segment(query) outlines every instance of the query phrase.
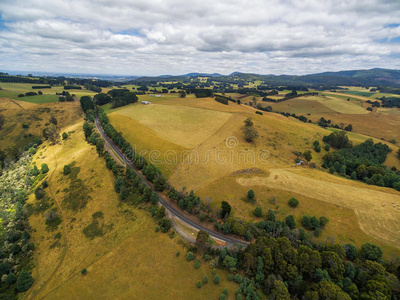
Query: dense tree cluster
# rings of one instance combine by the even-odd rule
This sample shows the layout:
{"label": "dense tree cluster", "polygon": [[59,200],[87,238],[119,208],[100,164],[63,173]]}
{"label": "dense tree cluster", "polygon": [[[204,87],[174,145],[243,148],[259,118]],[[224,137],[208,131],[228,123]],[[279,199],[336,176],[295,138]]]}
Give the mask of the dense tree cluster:
{"label": "dense tree cluster", "polygon": [[[400,191],[400,174],[395,173],[382,165],[391,149],[386,144],[378,143],[374,143],[370,138],[363,143],[349,148],[344,148],[337,151],[327,153],[323,158],[323,167],[329,169],[331,173],[337,172],[342,175],[355,180],[361,180],[369,184],[394,188]],[[345,145],[348,143],[343,142],[339,142],[339,145]]]}
{"label": "dense tree cluster", "polygon": [[329,134],[328,136],[324,136],[322,141],[328,144],[332,147],[338,149],[346,148],[350,148],[353,146],[347,135],[344,131],[339,131]]}
{"label": "dense tree cluster", "polygon": [[27,270],[31,270],[30,258],[33,254],[34,244],[30,242],[29,226],[28,221],[28,211],[25,206],[25,203],[28,198],[27,194],[40,172],[37,167],[31,168],[31,156],[25,151],[17,162],[8,164],[4,169],[0,179],[0,200],[1,212],[0,216],[1,220],[0,227],[0,274],[1,278],[0,287],[0,299],[7,296],[14,296],[16,292],[22,292],[27,290],[32,285],[33,281],[32,277]]}
{"label": "dense tree cluster", "polygon": [[304,244],[298,236],[292,239],[285,237],[260,237],[246,248],[238,251],[233,249],[225,249],[216,253],[219,264],[225,267],[232,273],[239,271],[245,275],[244,279],[238,274],[232,277],[240,286],[236,293],[242,300],[242,295],[250,299],[261,299],[261,294],[257,290],[261,289],[270,299],[392,299],[393,292],[397,287],[399,283],[395,275],[391,273],[381,264],[382,250],[377,246],[369,243],[362,245],[360,253],[353,244],[343,245],[323,243],[319,244]]}

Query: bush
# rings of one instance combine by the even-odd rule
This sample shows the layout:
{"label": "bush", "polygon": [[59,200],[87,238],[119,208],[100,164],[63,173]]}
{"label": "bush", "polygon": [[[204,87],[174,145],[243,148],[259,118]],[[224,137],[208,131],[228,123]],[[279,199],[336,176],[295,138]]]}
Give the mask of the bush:
{"label": "bush", "polygon": [[42,199],[45,195],[45,192],[43,188],[39,187],[35,189],[35,196],[37,200],[38,200]]}
{"label": "bush", "polygon": [[295,198],[294,197],[290,199],[289,202],[288,202],[291,207],[293,207],[293,208],[298,206],[299,205],[299,201]]}
{"label": "bush", "polygon": [[63,132],[62,135],[62,139],[64,140],[68,138],[68,134],[65,132]]}
{"label": "bush", "polygon": [[195,263],[195,269],[199,269],[201,265],[200,261],[198,258]]}
{"label": "bush", "polygon": [[234,280],[235,282],[240,284],[241,282],[242,284],[242,279],[241,275],[237,274],[236,274],[234,278]]}
{"label": "bush", "polygon": [[328,144],[326,144],[324,148],[325,148],[326,151],[330,151],[331,146]]}
{"label": "bush", "polygon": [[41,167],[41,171],[44,175],[45,174],[49,171],[48,165],[45,163],[43,163]]}
{"label": "bush", "polygon": [[262,217],[262,208],[260,207],[256,207],[254,211],[254,215],[258,217]]}
{"label": "bush", "polygon": [[71,173],[71,169],[69,165],[65,165],[63,169],[63,174],[65,175],[69,175]]}
{"label": "bush", "polygon": [[202,282],[200,281],[198,281],[196,285],[199,289],[200,288],[202,287]]}
{"label": "bush", "polygon": [[215,284],[219,284],[220,283],[220,279],[219,275],[215,275],[213,280]]}
{"label": "bush", "polygon": [[195,257],[192,252],[188,251],[190,252],[187,252],[186,256],[186,260],[189,261],[193,260]]}
{"label": "bush", "polygon": [[208,277],[209,276],[205,275],[203,281],[204,283],[208,283],[209,282]]}
{"label": "bush", "polygon": [[48,183],[46,179],[45,181],[42,182],[42,186],[44,189],[48,187]]}
{"label": "bush", "polygon": [[18,292],[24,292],[28,290],[32,285],[34,281],[31,275],[28,271],[24,270],[22,270],[19,275],[18,279],[17,280],[17,286],[16,288]]}
{"label": "bush", "polygon": [[82,276],[83,275],[86,275],[87,273],[87,269],[85,268],[84,267],[81,271]]}

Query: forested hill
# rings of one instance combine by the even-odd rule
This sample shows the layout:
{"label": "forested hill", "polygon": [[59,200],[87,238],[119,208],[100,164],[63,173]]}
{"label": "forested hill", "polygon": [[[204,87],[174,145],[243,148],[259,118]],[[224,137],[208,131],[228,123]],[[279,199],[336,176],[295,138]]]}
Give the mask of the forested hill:
{"label": "forested hill", "polygon": [[[216,76],[216,74],[211,74],[207,76],[207,74],[202,74],[203,76],[211,77],[213,81],[232,83],[246,83],[244,82],[259,80],[268,85],[301,85],[316,86],[329,85],[360,86],[378,86],[382,85],[395,86],[400,86],[400,70],[382,69],[375,68],[377,69],[365,70],[356,70],[333,72],[328,72],[298,76],[294,75],[264,75],[254,74],[235,72],[229,75]],[[165,80],[165,77],[140,77],[134,80],[136,82],[148,82],[152,81],[156,82]],[[188,76],[186,74],[181,76],[171,76],[169,79],[177,81],[182,81],[187,80]]]}

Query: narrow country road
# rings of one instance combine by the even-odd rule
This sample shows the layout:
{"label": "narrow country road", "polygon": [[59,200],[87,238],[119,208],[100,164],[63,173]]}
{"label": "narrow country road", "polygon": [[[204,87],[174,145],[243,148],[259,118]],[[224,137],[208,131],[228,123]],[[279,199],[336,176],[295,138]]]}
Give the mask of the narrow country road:
{"label": "narrow country road", "polygon": [[152,185],[148,183],[144,176],[137,170],[133,164],[122,152],[114,143],[105,133],[100,123],[96,111],[96,115],[95,123],[98,130],[101,135],[105,141],[114,151],[123,162],[128,165],[142,178],[143,182],[155,192],[157,193],[159,200],[160,204],[164,206],[171,216],[179,218],[181,222],[197,230],[203,230],[209,233],[210,237],[225,242],[227,247],[231,247],[233,246],[240,245],[245,248],[249,243],[243,240],[239,239],[219,233],[215,231],[196,222],[190,218],[186,216],[184,212],[179,210],[169,203],[169,201],[163,198],[158,191],[156,191]]}

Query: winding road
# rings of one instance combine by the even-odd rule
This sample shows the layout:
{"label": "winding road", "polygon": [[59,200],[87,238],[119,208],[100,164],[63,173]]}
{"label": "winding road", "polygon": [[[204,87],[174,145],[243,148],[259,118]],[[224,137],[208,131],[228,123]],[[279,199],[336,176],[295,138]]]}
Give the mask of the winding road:
{"label": "winding road", "polygon": [[[182,211],[175,207],[157,191],[154,188],[136,168],[133,164],[122,152],[114,143],[105,133],[99,121],[98,116],[96,111],[96,117],[95,122],[97,129],[102,137],[108,145],[112,148],[115,153],[125,164],[130,166],[140,177],[146,185],[152,189],[157,194],[159,199],[159,203],[163,205],[167,211],[168,215],[179,219],[184,224],[197,230],[203,230],[209,233],[210,237],[225,243],[227,247],[232,247],[240,245],[240,246],[245,247],[249,244],[249,242],[219,233],[211,229],[200,224],[193,220],[189,217]],[[187,236],[181,235],[182,237],[188,240]],[[179,233],[179,230],[175,230]],[[191,239],[190,242],[194,242]]]}

